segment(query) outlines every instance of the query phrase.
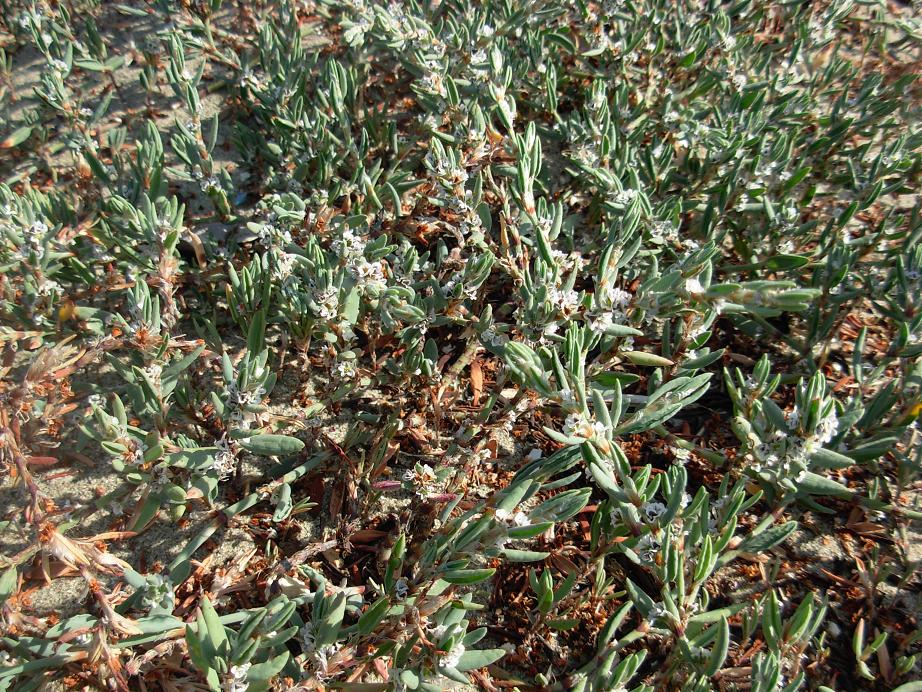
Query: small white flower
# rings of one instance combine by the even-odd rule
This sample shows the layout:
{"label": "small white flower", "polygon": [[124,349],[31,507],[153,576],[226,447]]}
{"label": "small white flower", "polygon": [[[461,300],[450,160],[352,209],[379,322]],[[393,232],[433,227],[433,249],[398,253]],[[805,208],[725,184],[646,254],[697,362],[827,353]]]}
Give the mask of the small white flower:
{"label": "small white flower", "polygon": [[579,413],[571,413],[566,417],[564,425],[564,434],[571,436],[587,436],[582,434],[586,430],[586,425]]}
{"label": "small white flower", "polygon": [[551,288],[548,292],[548,297],[552,304],[562,312],[567,313],[574,312],[578,306],[579,302],[579,296],[577,292],[571,289],[563,290],[555,288]]}
{"label": "small white flower", "polygon": [[508,510],[498,509],[495,513],[496,519],[503,522],[508,525],[520,527],[530,525],[530,521],[528,517],[524,512],[518,511],[514,513]]}
{"label": "small white flower", "polygon": [[315,294],[314,300],[317,305],[317,311],[322,319],[332,319],[338,316],[339,308],[339,302],[338,293],[335,289],[329,288]]}
{"label": "small white flower", "polygon": [[214,441],[214,446],[218,448],[217,452],[212,463],[212,467],[217,473],[219,479],[224,480],[228,478],[234,471],[236,467],[236,459],[234,454],[226,437]]}
{"label": "small white flower", "polygon": [[494,326],[491,326],[484,330],[482,334],[482,338],[485,343],[496,348],[501,346],[508,341],[508,337],[505,335],[497,332]]}
{"label": "small white flower", "polygon": [[691,458],[691,454],[690,450],[679,447],[670,447],[670,451],[671,451],[676,462],[680,464],[684,464],[688,462]]}
{"label": "small white flower", "polygon": [[465,646],[460,640],[454,644],[452,648],[448,653],[441,657],[439,663],[441,667],[452,668],[456,666],[460,661],[461,657],[465,651]]}
{"label": "small white flower", "polygon": [[604,439],[607,438],[608,433],[608,429],[601,421],[597,421],[592,424],[591,428],[592,430],[592,437]]}
{"label": "small white flower", "polygon": [[619,310],[627,307],[633,299],[633,295],[629,292],[623,290],[613,286],[609,286],[606,291],[606,295],[612,307]]}
{"label": "small white flower", "polygon": [[48,230],[48,226],[42,220],[36,220],[27,230],[29,234],[36,236],[44,236]]}
{"label": "small white flower", "polygon": [[815,434],[817,441],[822,445],[831,441],[833,437],[837,434],[839,426],[839,422],[835,412],[834,406],[828,414],[818,423]]}
{"label": "small white flower", "polygon": [[642,507],[642,511],[646,516],[647,520],[651,522],[655,521],[666,512],[667,508],[664,503],[655,501],[645,503]]}
{"label": "small white flower", "polygon": [[143,369],[144,374],[156,385],[159,384],[160,379],[162,372],[162,367],[161,365],[153,363]]}
{"label": "small white flower", "polygon": [[448,631],[448,626],[443,624],[439,625],[433,625],[427,627],[427,631],[431,633],[433,640],[441,640],[445,636]]}
{"label": "small white flower", "polygon": [[693,278],[686,279],[684,286],[686,292],[693,295],[696,295],[704,293],[704,288],[700,282],[696,277],[691,277]]}
{"label": "small white flower", "polygon": [[354,361],[350,360],[339,361],[334,368],[334,372],[337,377],[343,380],[348,380],[352,379],[356,376],[358,371]]}
{"label": "small white flower", "polygon": [[609,311],[605,312],[602,312],[597,315],[592,316],[591,323],[592,329],[596,332],[605,332],[615,324],[613,313]]}
{"label": "small white flower", "polygon": [[414,486],[415,493],[421,498],[425,498],[437,493],[439,489],[437,476],[434,469],[428,464],[417,464],[414,468],[406,471],[404,475],[404,481],[409,483]]}
{"label": "small white flower", "polygon": [[649,613],[649,619],[651,622],[655,622],[664,618],[669,614],[665,607],[661,604],[655,604],[651,609]]}
{"label": "small white flower", "polygon": [[200,184],[201,190],[204,192],[210,192],[220,190],[220,182],[216,176],[209,176],[203,180]]}
{"label": "small white flower", "polygon": [[654,563],[660,546],[660,539],[651,533],[647,533],[642,536],[635,547],[634,551],[643,563],[651,564]]}
{"label": "small white flower", "polygon": [[638,191],[633,189],[627,188],[615,194],[612,199],[613,203],[618,205],[625,206],[638,196]]}
{"label": "small white flower", "polygon": [[156,488],[161,488],[169,482],[170,478],[170,474],[165,465],[160,465],[152,467],[152,483]]}
{"label": "small white flower", "polygon": [[565,388],[559,391],[559,396],[560,400],[563,405],[568,406],[576,404],[576,399],[573,392],[570,388]]}
{"label": "small white flower", "polygon": [[58,282],[51,279],[45,279],[38,287],[38,291],[39,295],[51,295],[61,289],[61,286]]}

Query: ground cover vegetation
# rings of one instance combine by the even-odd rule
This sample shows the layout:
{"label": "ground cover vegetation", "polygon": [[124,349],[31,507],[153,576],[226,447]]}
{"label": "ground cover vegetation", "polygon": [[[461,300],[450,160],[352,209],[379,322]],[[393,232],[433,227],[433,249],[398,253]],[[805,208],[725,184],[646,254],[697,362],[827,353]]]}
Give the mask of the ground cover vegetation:
{"label": "ground cover vegetation", "polygon": [[878,1],[520,0],[461,2],[155,0],[130,2],[0,0],[0,545],[0,689],[292,690],[919,690],[922,354],[919,67],[922,27],[913,6]]}

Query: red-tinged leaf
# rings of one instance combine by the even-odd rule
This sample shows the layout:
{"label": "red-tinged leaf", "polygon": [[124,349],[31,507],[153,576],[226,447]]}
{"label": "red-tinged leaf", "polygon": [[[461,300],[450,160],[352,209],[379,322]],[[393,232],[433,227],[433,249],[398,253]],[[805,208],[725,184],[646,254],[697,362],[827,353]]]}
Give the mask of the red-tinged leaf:
{"label": "red-tinged leaf", "polygon": [[59,461],[56,457],[40,456],[28,456],[27,459],[27,464],[35,466],[49,466],[54,464]]}
{"label": "red-tinged leaf", "polygon": [[385,531],[370,529],[364,529],[355,532],[349,536],[349,541],[354,544],[366,544],[381,540],[389,534]]}
{"label": "red-tinged leaf", "polygon": [[479,406],[483,388],[483,377],[482,368],[479,360],[476,359],[471,362],[471,375],[470,375],[472,391],[472,404],[475,406]]}
{"label": "red-tinged leaf", "polygon": [[0,148],[5,149],[14,148],[26,140],[31,135],[32,129],[30,126],[25,126],[17,129],[0,142]]}

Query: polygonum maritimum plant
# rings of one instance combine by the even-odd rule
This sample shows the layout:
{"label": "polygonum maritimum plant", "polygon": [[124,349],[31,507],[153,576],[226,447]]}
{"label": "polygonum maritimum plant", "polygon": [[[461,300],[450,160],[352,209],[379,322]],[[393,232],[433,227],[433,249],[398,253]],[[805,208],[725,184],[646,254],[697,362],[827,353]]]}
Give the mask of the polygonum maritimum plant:
{"label": "polygonum maritimum plant", "polygon": [[810,3],[520,0],[442,3],[325,0],[64,2],[4,0],[0,14],[0,507],[0,688],[443,690],[448,688],[581,690],[918,689],[921,630],[910,601],[917,588],[922,357],[919,85],[920,25],[905,4],[828,0]]}

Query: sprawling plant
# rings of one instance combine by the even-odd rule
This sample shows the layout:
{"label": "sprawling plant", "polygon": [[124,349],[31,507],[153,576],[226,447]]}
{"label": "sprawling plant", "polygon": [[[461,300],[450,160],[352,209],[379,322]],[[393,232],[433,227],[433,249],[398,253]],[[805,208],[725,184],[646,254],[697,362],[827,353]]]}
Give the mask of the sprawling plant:
{"label": "sprawling plant", "polygon": [[[920,519],[922,376],[922,207],[915,195],[922,167],[918,62],[922,29],[911,11],[880,2],[720,3],[701,0],[410,2],[295,0],[100,3],[0,1],[0,467],[6,480],[0,530],[0,689],[38,689],[54,679],[85,688],[442,690],[454,685],[561,690],[919,689],[922,625],[904,604],[918,584],[913,522]],[[62,615],[36,607],[32,595],[76,578],[86,597]],[[59,483],[71,471],[101,479],[96,493],[74,499]],[[165,528],[174,538],[162,556],[132,548]],[[804,553],[810,531],[840,548],[835,557]]]}

